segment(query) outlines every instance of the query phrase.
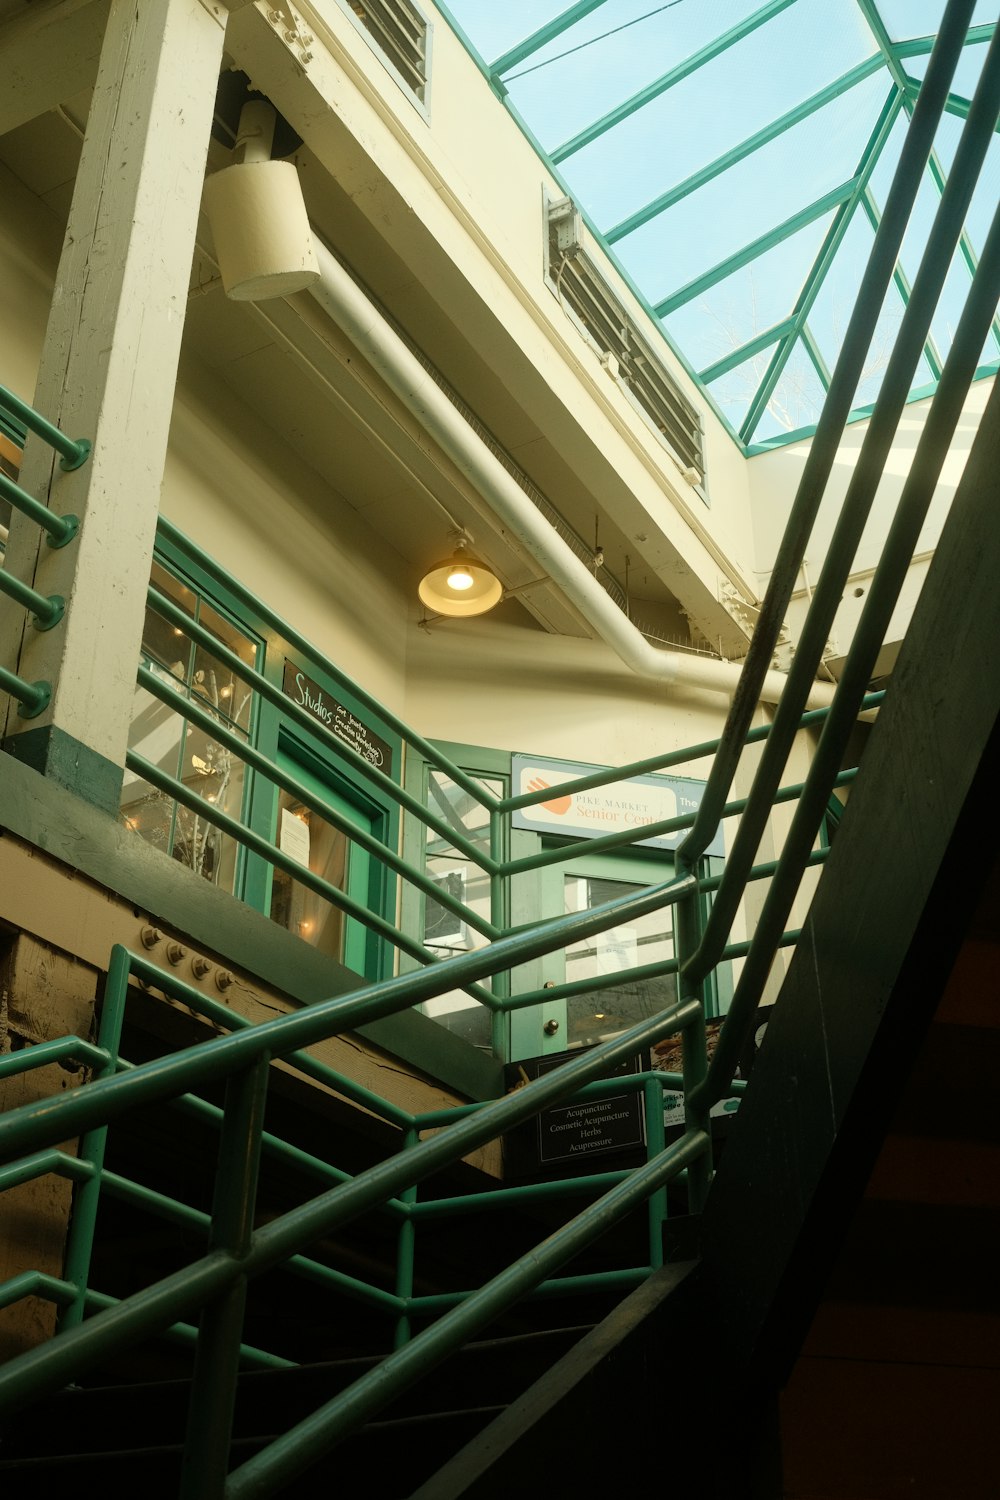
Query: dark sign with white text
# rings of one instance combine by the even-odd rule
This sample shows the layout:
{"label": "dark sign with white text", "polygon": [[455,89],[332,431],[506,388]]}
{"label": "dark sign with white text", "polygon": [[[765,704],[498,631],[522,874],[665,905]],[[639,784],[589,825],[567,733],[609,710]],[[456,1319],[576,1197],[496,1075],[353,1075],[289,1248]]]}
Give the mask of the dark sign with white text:
{"label": "dark sign with white text", "polygon": [[287,659],[284,666],[282,688],[285,695],[298,704],[332,734],[377,768],[391,775],[392,754],[390,745],[359,719],[346,707]]}
{"label": "dark sign with white text", "polygon": [[[576,1163],[584,1170],[595,1156],[631,1156],[645,1146],[645,1123],[642,1091],[635,1089],[594,1099],[570,1101],[542,1111],[534,1123],[509,1133],[505,1140],[505,1162],[515,1175],[554,1169],[572,1173]],[[527,1082],[582,1054],[576,1050],[539,1057],[508,1066],[508,1085]],[[618,1063],[608,1077],[634,1075],[648,1065],[648,1059],[637,1056]]]}

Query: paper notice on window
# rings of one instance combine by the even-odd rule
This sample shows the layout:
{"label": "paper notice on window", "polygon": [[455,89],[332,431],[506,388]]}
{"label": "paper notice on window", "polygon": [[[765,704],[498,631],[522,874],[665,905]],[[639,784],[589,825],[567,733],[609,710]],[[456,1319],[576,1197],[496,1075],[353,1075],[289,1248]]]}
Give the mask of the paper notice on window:
{"label": "paper notice on window", "polygon": [[308,869],[310,861],[310,832],[308,824],[288,808],[282,808],[281,813],[279,843],[280,850],[300,864]]}
{"label": "paper notice on window", "polygon": [[620,926],[598,935],[595,941],[597,973],[602,974],[612,974],[635,966],[638,958],[638,936],[636,928]]}

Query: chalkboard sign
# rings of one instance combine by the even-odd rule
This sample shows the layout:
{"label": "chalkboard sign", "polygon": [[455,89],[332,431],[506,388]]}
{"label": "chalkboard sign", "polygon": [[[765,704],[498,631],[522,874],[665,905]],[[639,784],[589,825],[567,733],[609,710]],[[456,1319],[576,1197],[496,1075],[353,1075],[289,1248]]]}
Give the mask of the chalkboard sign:
{"label": "chalkboard sign", "polygon": [[286,660],[284,666],[282,688],[286,696],[302,707],[328,731],[353,749],[373,766],[391,775],[392,767],[392,749],[387,742],[293,663]]}
{"label": "chalkboard sign", "polygon": [[[634,1159],[645,1147],[645,1123],[642,1090],[633,1090],[596,1099],[567,1102],[541,1112],[535,1121],[512,1132],[505,1138],[505,1168],[515,1174],[573,1175],[576,1170],[595,1171],[595,1158],[601,1158],[601,1168],[617,1165],[622,1155]],[[508,1066],[508,1087],[536,1078],[581,1054],[580,1048],[527,1060]],[[643,1070],[647,1062],[637,1055],[618,1064],[606,1077],[629,1076]]]}

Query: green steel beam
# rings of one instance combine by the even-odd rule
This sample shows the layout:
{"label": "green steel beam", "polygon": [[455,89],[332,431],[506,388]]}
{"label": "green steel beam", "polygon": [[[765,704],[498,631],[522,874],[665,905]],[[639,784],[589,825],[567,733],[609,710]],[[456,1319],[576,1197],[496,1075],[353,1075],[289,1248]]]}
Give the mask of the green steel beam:
{"label": "green steel beam", "polygon": [[751,340],[741,345],[726,356],[698,373],[698,379],[706,385],[726,374],[747,360],[795,330],[795,319],[790,316],[781,322],[768,328]]}
{"label": "green steel beam", "polygon": [[872,56],[746,139],[628,217],[605,233],[604,238],[610,245],[622,239],[782,134],[877,72],[883,65],[880,56]]}
{"label": "green steel beam", "polygon": [[[943,360],[932,334],[928,334],[924,349],[924,355],[935,381],[939,380],[943,364]],[[911,285],[901,262],[897,260],[893,275],[893,282],[905,308],[909,303],[911,292]],[[869,187],[863,196],[863,207],[872,227],[876,233],[881,220],[881,212]]]}
{"label": "green steel beam", "polygon": [[[971,102],[968,97],[954,92],[950,92],[945,104],[945,112],[963,120],[968,116]],[[908,98],[913,98],[919,90],[921,81],[907,74],[907,92]],[[994,128],[996,133],[1000,133],[1000,120]]]}
{"label": "green steel beam", "polygon": [[859,163],[854,194],[840,208],[812,267],[807,276],[793,310],[797,325],[797,334],[787,338],[775,353],[741,426],[739,436],[744,443],[749,441],[763,414],[791,354],[795,339],[801,332],[818,296],[831,265],[843,242],[868,183],[902,106],[902,92],[894,86],[889,93]]}
{"label": "green steel beam", "polygon": [[854,197],[858,180],[856,176],[835,188],[688,283],[669,297],[654,305],[654,311],[658,317],[663,318],[793,235]]}
{"label": "green steel beam", "polygon": [[550,158],[556,165],[583,148],[709,62],[793,4],[797,0],[771,0],[767,4],[697,51],[685,60],[634,94],[550,153]]}
{"label": "green steel beam", "polygon": [[[936,36],[930,35],[889,43],[895,56],[900,59],[912,56],[920,56],[930,54]],[[991,41],[996,29],[996,23],[986,23],[969,27],[963,46],[985,44]]]}
{"label": "green steel beam", "polygon": [[579,0],[574,4],[499,57],[489,68],[490,76],[499,77],[513,68],[602,5],[606,0]]}
{"label": "green steel beam", "polygon": [[800,336],[801,342],[811,361],[824,390],[828,392],[831,379],[831,373],[807,323],[802,325]]}

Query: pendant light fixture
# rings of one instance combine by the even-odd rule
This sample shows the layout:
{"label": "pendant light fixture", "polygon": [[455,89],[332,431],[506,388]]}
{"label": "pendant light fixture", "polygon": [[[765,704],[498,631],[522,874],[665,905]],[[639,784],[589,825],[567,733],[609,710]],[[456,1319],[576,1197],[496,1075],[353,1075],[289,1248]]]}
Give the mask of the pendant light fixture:
{"label": "pendant light fixture", "polygon": [[318,280],[320,273],[297,171],[293,162],[270,159],[277,114],[266,98],[251,98],[243,105],[235,150],[236,162],[207,178],[203,204],[211,227],[225,292],[234,301],[256,301],[289,296]]}
{"label": "pendant light fixture", "polygon": [[485,613],[499,603],[503,594],[503,586],[488,565],[467,550],[472,539],[465,531],[455,532],[455,549],[451,556],[434,564],[421,580],[418,589],[419,596],[424,605],[435,614],[456,618],[470,617]]}

